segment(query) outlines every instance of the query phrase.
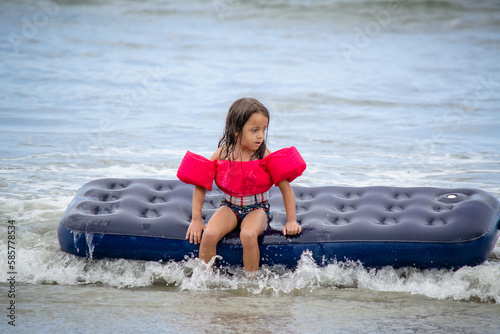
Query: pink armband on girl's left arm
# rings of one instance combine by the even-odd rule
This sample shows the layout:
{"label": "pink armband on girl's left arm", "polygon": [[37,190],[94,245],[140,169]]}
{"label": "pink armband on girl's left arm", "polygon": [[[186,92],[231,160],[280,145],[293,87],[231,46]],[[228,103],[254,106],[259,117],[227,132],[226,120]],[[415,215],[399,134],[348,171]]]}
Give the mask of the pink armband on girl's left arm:
{"label": "pink armband on girl's left arm", "polygon": [[211,191],[216,171],[215,167],[214,162],[200,155],[187,151],[178,169],[177,176],[180,180],[186,183],[201,186]]}
{"label": "pink armband on girl's left arm", "polygon": [[291,182],[303,173],[306,168],[306,163],[298,151],[294,146],[289,148],[285,148],[274,152],[265,158],[267,161],[267,170],[271,176],[274,185],[275,185],[284,180]]}

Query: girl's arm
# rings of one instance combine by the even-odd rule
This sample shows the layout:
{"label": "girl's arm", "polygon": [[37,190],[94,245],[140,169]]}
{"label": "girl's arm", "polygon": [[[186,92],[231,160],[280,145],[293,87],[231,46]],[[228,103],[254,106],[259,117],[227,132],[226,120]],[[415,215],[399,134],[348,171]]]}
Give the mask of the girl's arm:
{"label": "girl's arm", "polygon": [[202,208],[204,201],[207,189],[203,187],[199,186],[195,186],[193,193],[192,206],[192,217],[191,222],[187,231],[186,239],[189,239],[190,243],[198,244],[201,240],[201,237],[205,227],[202,220]]}
{"label": "girl's arm", "polygon": [[[192,204],[192,217],[191,222],[186,234],[186,239],[189,239],[190,243],[197,244],[201,242],[201,237],[205,227],[202,220],[202,209],[207,189],[204,187],[199,186],[195,186],[193,193]],[[223,148],[221,147],[215,151],[210,159],[212,161],[216,160],[220,155],[220,153]]]}
{"label": "girl's arm", "polygon": [[287,221],[282,231],[284,235],[293,235],[300,234],[302,229],[300,225],[299,226],[296,220],[295,198],[293,190],[288,180],[284,180],[280,182],[279,181],[278,186],[282,194],[286,212]]}

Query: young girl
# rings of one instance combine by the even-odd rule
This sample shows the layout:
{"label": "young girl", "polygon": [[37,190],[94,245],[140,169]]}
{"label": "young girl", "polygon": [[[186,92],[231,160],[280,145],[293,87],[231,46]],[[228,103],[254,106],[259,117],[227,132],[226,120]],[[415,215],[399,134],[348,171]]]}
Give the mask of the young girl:
{"label": "young girl", "polygon": [[[266,228],[269,217],[269,190],[273,184],[278,186],[282,193],[286,211],[287,221],[282,231],[284,235],[295,235],[301,233],[301,228],[296,221],[295,198],[290,182],[302,174],[306,167],[305,162],[294,147],[279,150],[273,153],[265,146],[269,121],[269,112],[262,103],[252,98],[240,98],[232,104],[227,115],[224,134],[210,160],[188,151],[180,165],[177,176],[183,182],[195,185],[192,203],[192,219],[185,238],[196,244],[200,242],[199,257],[207,264],[216,254],[216,245],[226,235],[240,225],[240,238],[243,249],[243,263],[246,271],[250,273],[258,271],[260,263],[260,255],[258,237]],[[219,207],[205,227],[202,220],[202,208],[207,189],[211,190],[214,179],[217,185],[225,194]]]}

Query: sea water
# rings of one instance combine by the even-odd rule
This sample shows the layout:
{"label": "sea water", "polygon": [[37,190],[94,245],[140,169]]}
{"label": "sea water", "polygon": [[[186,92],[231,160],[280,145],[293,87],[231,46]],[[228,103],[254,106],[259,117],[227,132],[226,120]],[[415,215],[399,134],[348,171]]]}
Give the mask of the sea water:
{"label": "sea water", "polygon": [[296,145],[309,166],[296,185],[478,187],[500,198],[500,47],[500,3],[496,1],[334,1],[248,1],[226,0],[202,1],[132,1],[22,0],[0,2],[0,295],[0,332],[74,333],[101,332],[231,333],[236,332],[273,333],[498,333],[500,329],[500,243],[486,263],[457,270],[369,269],[358,263],[336,263],[320,268],[306,251],[294,270],[265,266],[256,280],[249,280],[238,269],[201,271],[196,258],[177,263],[78,258],[60,251],[56,231],[61,216],[79,187],[92,179],[108,177],[173,179],[186,149],[209,157],[218,144],[229,105],[240,96],[252,96],[262,101],[271,111],[268,144],[271,150]]}

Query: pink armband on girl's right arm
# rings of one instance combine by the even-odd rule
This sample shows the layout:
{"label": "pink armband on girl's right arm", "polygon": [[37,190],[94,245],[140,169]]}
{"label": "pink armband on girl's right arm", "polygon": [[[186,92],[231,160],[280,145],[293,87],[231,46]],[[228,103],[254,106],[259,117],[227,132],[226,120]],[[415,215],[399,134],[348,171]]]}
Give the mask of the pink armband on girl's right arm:
{"label": "pink armband on girl's right arm", "polygon": [[216,171],[215,167],[214,162],[200,155],[187,151],[178,169],[177,176],[179,179],[185,183],[201,186],[211,191]]}

